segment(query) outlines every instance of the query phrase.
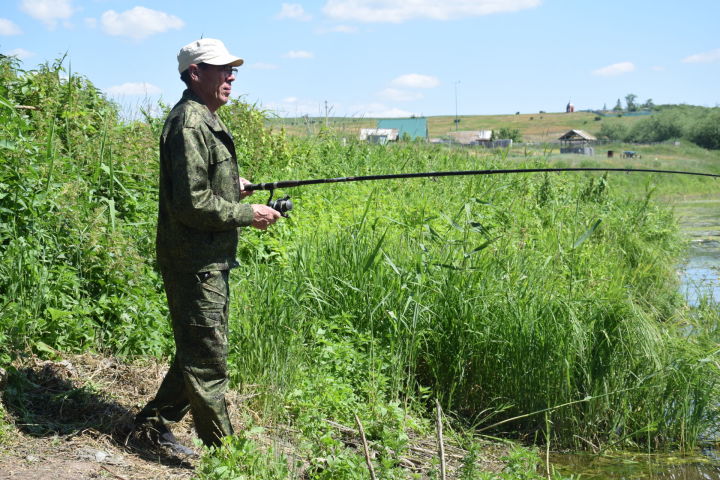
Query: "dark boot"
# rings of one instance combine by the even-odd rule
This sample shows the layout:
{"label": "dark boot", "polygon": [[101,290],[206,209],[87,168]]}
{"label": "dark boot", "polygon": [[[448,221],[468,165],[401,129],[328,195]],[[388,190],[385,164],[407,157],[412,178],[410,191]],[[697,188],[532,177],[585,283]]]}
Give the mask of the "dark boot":
{"label": "dark boot", "polygon": [[195,457],[199,455],[192,449],[180,443],[169,429],[163,424],[159,422],[146,422],[142,423],[135,423],[134,432],[143,438],[148,440],[152,446],[158,446],[164,448],[177,455]]}
{"label": "dark boot", "polygon": [[172,432],[168,428],[161,424],[158,428],[158,438],[157,443],[161,446],[167,448],[176,454],[187,456],[198,456],[198,454],[192,449],[178,442],[178,441]]}

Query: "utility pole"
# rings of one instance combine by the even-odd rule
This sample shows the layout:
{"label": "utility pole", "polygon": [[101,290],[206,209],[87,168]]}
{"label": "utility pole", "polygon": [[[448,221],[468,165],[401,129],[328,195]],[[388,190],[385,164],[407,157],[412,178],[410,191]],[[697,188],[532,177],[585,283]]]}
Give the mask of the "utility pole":
{"label": "utility pole", "polygon": [[459,80],[454,82],[455,96],[455,117],[454,121],[455,125],[455,130],[457,131],[460,120],[458,117],[458,100],[457,87],[460,82]]}
{"label": "utility pole", "polygon": [[328,124],[328,119],[329,115],[332,111],[334,107],[332,106],[328,106],[328,104],[327,100],[324,101],[325,111],[325,127],[327,130]]}

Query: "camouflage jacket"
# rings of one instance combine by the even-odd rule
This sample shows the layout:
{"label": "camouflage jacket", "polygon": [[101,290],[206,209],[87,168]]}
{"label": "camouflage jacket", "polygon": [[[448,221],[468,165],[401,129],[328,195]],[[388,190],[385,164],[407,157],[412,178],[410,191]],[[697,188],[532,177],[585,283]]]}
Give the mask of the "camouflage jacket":
{"label": "camouflage jacket", "polygon": [[174,107],[166,119],[160,141],[160,166],[159,207],[156,246],[158,262],[161,269],[179,271],[196,272],[228,269],[238,265],[235,258],[238,239],[238,227],[251,225],[253,217],[252,206],[240,203],[239,176],[233,139],[227,128],[217,116],[209,111],[200,98],[189,90],[185,90],[182,98]]}

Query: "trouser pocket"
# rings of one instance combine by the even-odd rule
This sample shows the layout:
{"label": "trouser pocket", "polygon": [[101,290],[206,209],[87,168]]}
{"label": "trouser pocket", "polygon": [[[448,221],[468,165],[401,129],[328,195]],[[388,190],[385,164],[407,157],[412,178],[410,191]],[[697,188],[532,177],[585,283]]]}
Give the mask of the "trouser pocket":
{"label": "trouser pocket", "polygon": [[228,270],[201,272],[197,274],[182,274],[166,279],[166,288],[177,349],[176,353],[181,363],[188,365],[222,365],[224,371],[227,355],[227,343],[229,304]]}

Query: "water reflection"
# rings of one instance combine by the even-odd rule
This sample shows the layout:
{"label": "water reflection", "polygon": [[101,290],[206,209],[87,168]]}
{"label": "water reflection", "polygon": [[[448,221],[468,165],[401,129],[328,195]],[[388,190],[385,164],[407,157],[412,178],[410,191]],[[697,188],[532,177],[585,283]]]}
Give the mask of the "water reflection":
{"label": "water reflection", "polygon": [[720,465],[712,463],[707,457],[680,457],[669,455],[659,455],[627,454],[620,456],[601,456],[586,454],[576,454],[564,455],[558,454],[551,456],[551,462],[558,472],[568,475],[572,474],[586,480],[597,480],[601,479],[614,480],[716,480],[720,479]]}
{"label": "water reflection", "polygon": [[676,217],[684,234],[688,236],[691,242],[685,261],[679,268],[682,292],[691,306],[697,306],[702,298],[716,302],[720,302],[720,198],[704,198],[700,199],[682,201],[675,204]]}
{"label": "water reflection", "polygon": [[701,239],[692,242],[688,250],[687,259],[679,268],[681,283],[680,291],[685,296],[687,303],[691,306],[698,306],[703,298],[710,300],[715,303],[720,302],[720,283],[719,279],[720,267],[720,241],[712,239]]}

